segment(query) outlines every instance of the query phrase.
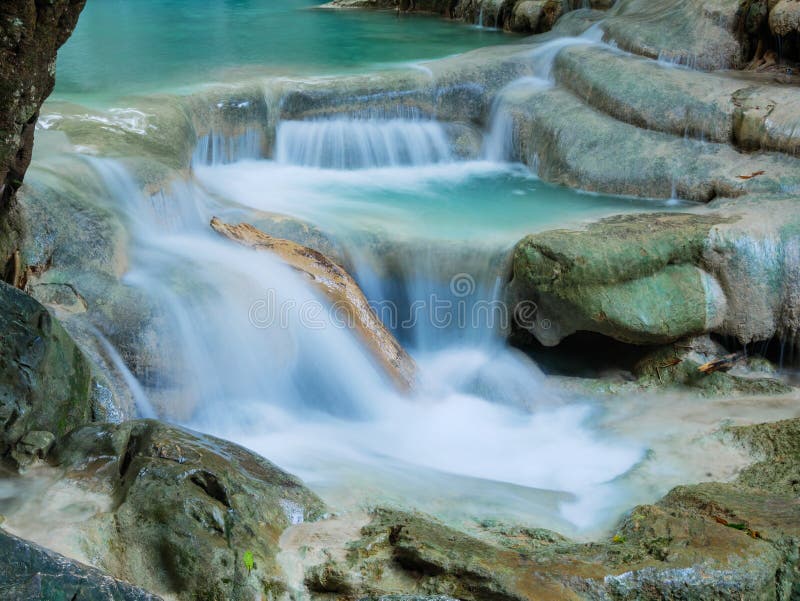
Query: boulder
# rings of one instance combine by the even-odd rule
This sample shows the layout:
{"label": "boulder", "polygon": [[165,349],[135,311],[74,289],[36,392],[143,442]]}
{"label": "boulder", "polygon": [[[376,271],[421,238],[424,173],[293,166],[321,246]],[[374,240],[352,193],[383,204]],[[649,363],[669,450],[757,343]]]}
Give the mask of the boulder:
{"label": "boulder", "polygon": [[[0,455],[7,456],[19,442],[24,447],[34,447],[38,444],[31,437],[41,440],[48,435],[62,436],[73,429],[90,421],[92,417],[90,395],[91,373],[87,360],[57,320],[38,302],[23,292],[0,282],[0,425]],[[44,433],[35,438],[34,431]]]}
{"label": "boulder", "polygon": [[[674,197],[697,201],[708,201],[718,197],[733,197],[748,193],[777,193],[800,189],[800,159],[774,153],[741,153],[726,143],[714,143],[640,128],[616,119],[589,106],[564,89],[546,88],[533,83],[507,88],[498,101],[511,120],[513,158],[527,163],[545,180],[576,188],[611,194],[658,198]],[[666,124],[667,119],[660,117],[661,122]]]}
{"label": "boulder", "polygon": [[725,309],[725,298],[716,282],[694,265],[693,259],[699,256],[706,237],[715,220],[707,217],[685,214],[651,214],[644,216],[616,216],[588,226],[584,232],[556,230],[527,237],[515,248],[511,288],[514,299],[531,299],[536,303],[540,321],[547,320],[549,327],[531,329],[532,333],[545,345],[555,345],[563,338],[577,331],[594,331],[625,342],[644,344],[665,343],[713,329],[721,324]]}
{"label": "boulder", "polygon": [[769,14],[769,27],[772,33],[777,36],[784,36],[800,33],[800,3],[796,0],[779,0],[772,9]]}
{"label": "boulder", "polygon": [[159,594],[183,600],[218,600],[245,601],[279,595],[284,587],[276,561],[279,536],[291,524],[317,518],[323,511],[322,502],[296,479],[268,461],[233,443],[150,420],[87,426],[73,432],[58,442],[51,455],[51,462],[66,472],[64,476],[87,490],[111,497],[110,511],[98,513],[88,521],[79,525],[77,534],[88,557],[95,558],[98,568]]}
{"label": "boulder", "polygon": [[403,390],[409,390],[414,384],[416,367],[412,359],[376,315],[358,285],[346,271],[319,252],[291,241],[270,236],[246,223],[231,225],[214,218],[211,222],[211,227],[220,234],[236,242],[253,249],[273,252],[291,267],[308,276],[319,290],[339,309],[344,310],[362,341],[371,352],[377,363],[382,366],[397,386]]}
{"label": "boulder", "polygon": [[638,214],[608,218],[588,225],[584,230],[556,230],[529,236],[516,246],[513,261],[513,276],[509,286],[509,302],[533,301],[537,308],[536,324],[527,327],[541,343],[552,346],[576,331],[597,332],[623,342],[638,344],[666,344],[683,338],[714,332],[732,337],[742,344],[785,336],[790,338],[800,325],[800,249],[799,245],[800,217],[792,196],[719,201],[714,212]]}
{"label": "boulder", "polygon": [[55,62],[57,50],[69,38],[86,0],[54,0],[50,2],[37,2],[33,0],[6,0],[0,9],[0,108],[0,204],[0,264],[4,266],[18,244],[21,224],[15,214],[14,194],[20,186],[31,159],[34,131],[41,105],[53,89],[55,82]]}
{"label": "boulder", "polygon": [[160,601],[160,598],[132,585],[113,578],[96,569],[83,565],[30,542],[0,531],[0,596],[6,599],[18,601]]}

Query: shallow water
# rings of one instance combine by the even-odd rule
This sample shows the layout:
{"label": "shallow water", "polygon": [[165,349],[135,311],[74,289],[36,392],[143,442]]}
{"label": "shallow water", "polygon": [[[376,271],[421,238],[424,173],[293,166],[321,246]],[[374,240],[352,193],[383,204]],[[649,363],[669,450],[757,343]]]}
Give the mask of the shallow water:
{"label": "shallow water", "polygon": [[[179,385],[140,409],[246,445],[300,476],[338,508],[385,502],[437,512],[460,524],[476,518],[514,519],[586,536],[610,525],[636,494],[649,498],[638,484],[627,484],[623,477],[644,461],[648,470],[664,468],[660,462],[649,463],[647,438],[615,434],[603,422],[608,410],[594,400],[566,395],[553,387],[529,357],[506,346],[501,335],[503,315],[480,311],[487,301],[501,302],[498,294],[506,268],[503,260],[520,235],[554,226],[578,225],[586,219],[624,211],[651,210],[664,204],[583,194],[542,183],[519,166],[487,161],[460,161],[344,170],[297,166],[264,159],[194,167],[196,180],[174,185],[166,198],[145,197],[122,165],[111,160],[88,159],[107,193],[100,197],[124,219],[131,234],[131,263],[124,282],[145,290],[170,316],[161,336],[175,343],[168,361],[178,369]],[[304,218],[339,242],[352,263],[352,273],[419,365],[419,384],[410,398],[396,393],[348,330],[341,328],[303,279],[269,255],[240,248],[214,234],[206,224],[215,215],[231,222],[257,220],[259,210]],[[31,170],[31,183],[36,183],[44,159]]]}
{"label": "shallow water", "polygon": [[59,53],[55,98],[86,102],[102,100],[126,94],[139,94],[183,88],[228,79],[248,69],[275,74],[329,74],[445,56],[488,45],[517,42],[521,37],[492,30],[477,29],[431,15],[396,15],[390,11],[374,12],[315,10],[316,0],[136,0],[93,0],[87,3],[74,33]]}
{"label": "shallow water", "polygon": [[[483,518],[510,519],[585,537],[607,530],[633,503],[653,501],[677,483],[712,477],[729,479],[745,460],[739,451],[726,449],[711,435],[725,415],[725,407],[696,420],[687,402],[669,402],[677,419],[655,418],[651,399],[615,399],[614,403],[566,393],[547,379],[532,360],[504,343],[510,308],[502,306],[502,287],[509,275],[508,256],[515,242],[527,234],[554,227],[577,227],[589,220],[622,212],[674,209],[679,204],[586,194],[542,183],[524,167],[507,162],[510,131],[498,102],[478,158],[460,159],[444,125],[415,115],[393,118],[344,116],[325,121],[279,122],[274,157],[262,158],[259,141],[246,133],[235,140],[201,139],[190,173],[161,193],[149,197],[122,163],[109,158],[78,156],[73,148],[48,154],[46,141],[52,132],[40,131],[28,185],[59,185],[74,160],[89,163],[94,181],[79,192],[117,213],[130,235],[125,283],[143,290],[169,317],[159,335],[169,347],[170,382],[151,381],[136,390],[140,411],[240,442],[301,477],[338,509],[384,502],[422,509],[464,524]],[[299,0],[278,6],[248,0],[214,3],[160,0],[141,3],[112,0],[90,3],[78,29],[60,57],[57,96],[92,103],[125,93],[183,89],[252,70],[306,74],[433,57],[515,38],[431,18],[375,13],[306,11]],[[267,253],[253,253],[219,237],[207,227],[212,215],[231,222],[264,220],[266,213],[287,216],[318,228],[336,244],[350,271],[419,366],[419,382],[412,395],[398,394],[349,330],[342,328],[309,282]],[[538,77],[523,78],[517,85],[548,86],[549,65],[561,47],[596,42],[596,30],[585,36],[548,43],[531,55]],[[101,44],[108,50],[106,63],[93,61]],[[105,127],[103,119],[94,118],[87,127]]]}

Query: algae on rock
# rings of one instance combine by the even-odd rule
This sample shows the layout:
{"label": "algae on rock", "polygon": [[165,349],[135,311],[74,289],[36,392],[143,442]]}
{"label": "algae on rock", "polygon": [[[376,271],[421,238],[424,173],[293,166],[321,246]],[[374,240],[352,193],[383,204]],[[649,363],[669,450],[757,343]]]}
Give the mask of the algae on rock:
{"label": "algae on rock", "polygon": [[280,533],[291,524],[319,517],[324,509],[321,501],[294,477],[236,444],[151,420],[141,420],[118,424],[90,425],[72,432],[56,445],[50,460],[65,471],[65,477],[85,488],[110,495],[113,500],[111,512],[98,514],[78,529],[88,557],[96,557],[98,566],[118,577],[155,592],[188,601],[220,599],[240,601],[282,593],[284,586],[275,560]]}
{"label": "algae on rock", "polygon": [[84,356],[60,324],[46,309],[30,296],[0,281],[0,421],[2,428],[0,435],[0,455],[7,456],[18,443],[25,440],[25,436],[34,431],[48,432],[56,436],[61,436],[91,420],[90,384],[91,378],[90,367]]}

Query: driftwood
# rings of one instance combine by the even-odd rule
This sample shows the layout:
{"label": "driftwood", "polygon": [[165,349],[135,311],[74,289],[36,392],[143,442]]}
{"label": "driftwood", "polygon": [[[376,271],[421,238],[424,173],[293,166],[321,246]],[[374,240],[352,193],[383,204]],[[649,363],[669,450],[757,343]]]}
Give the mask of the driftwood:
{"label": "driftwood", "polygon": [[707,374],[719,371],[725,372],[729,370],[746,357],[746,353],[743,351],[732,353],[733,354],[726,355],[718,359],[703,364],[698,367],[698,371],[702,373]]}
{"label": "driftwood", "polygon": [[340,310],[344,310],[358,335],[374,357],[401,390],[412,389],[415,378],[416,366],[413,360],[375,314],[357,283],[345,270],[318,251],[284,239],[273,237],[246,223],[228,224],[215,217],[209,223],[216,232],[227,238],[252,249],[273,252],[291,267],[308,276],[316,287]]}

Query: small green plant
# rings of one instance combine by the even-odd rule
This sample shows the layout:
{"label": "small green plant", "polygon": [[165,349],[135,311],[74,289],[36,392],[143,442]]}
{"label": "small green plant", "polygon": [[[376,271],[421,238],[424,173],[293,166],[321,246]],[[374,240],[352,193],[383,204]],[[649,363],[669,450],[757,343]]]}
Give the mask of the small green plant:
{"label": "small green plant", "polygon": [[621,544],[625,542],[625,537],[620,534],[615,534],[612,539],[612,543],[617,544]]}
{"label": "small green plant", "polygon": [[244,563],[249,573],[251,572],[254,567],[254,557],[252,552],[248,550],[244,553],[243,558]]}

